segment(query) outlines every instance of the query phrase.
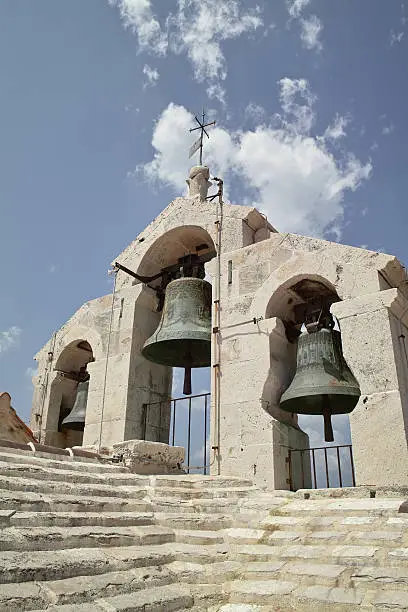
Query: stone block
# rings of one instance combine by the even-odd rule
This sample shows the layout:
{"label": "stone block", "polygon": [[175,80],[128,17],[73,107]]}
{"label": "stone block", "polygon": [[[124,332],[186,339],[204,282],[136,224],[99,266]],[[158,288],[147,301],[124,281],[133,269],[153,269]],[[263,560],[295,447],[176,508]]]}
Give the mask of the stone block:
{"label": "stone block", "polygon": [[377,592],[374,598],[373,602],[373,606],[378,608],[389,609],[389,608],[407,610],[408,608],[408,592],[404,591],[396,591],[382,590],[384,591]]}
{"label": "stone block", "polygon": [[123,459],[125,466],[129,468],[132,473],[143,474],[180,474],[184,473],[182,467],[185,452],[184,448],[172,446],[163,443],[140,440],[128,440],[124,442],[113,444],[114,451],[118,454],[123,454]]}
{"label": "stone block", "polygon": [[298,598],[301,600],[305,598],[309,600],[313,600],[321,602],[325,602],[328,606],[335,604],[351,605],[356,606],[362,603],[364,596],[364,592],[352,589],[338,588],[334,588],[322,586],[311,586],[304,589],[300,589],[297,593]]}

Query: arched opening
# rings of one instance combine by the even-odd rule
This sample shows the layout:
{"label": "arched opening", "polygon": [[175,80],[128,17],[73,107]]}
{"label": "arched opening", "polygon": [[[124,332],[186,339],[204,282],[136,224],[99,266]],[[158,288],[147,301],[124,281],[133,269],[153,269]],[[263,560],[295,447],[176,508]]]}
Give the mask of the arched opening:
{"label": "arched opening", "polygon": [[[203,228],[199,226],[186,225],[173,228],[158,238],[148,250],[144,256],[137,270],[138,275],[148,277],[159,275],[163,270],[167,273],[163,276],[159,276],[148,283],[148,286],[164,296],[166,283],[177,277],[185,259],[190,257],[204,267],[205,279],[210,282],[206,269],[206,265],[216,254],[214,242],[209,233]],[[188,441],[187,424],[189,405],[193,406],[191,445],[190,453],[195,465],[202,465],[204,453],[203,448],[203,441],[201,429],[209,432],[209,410],[204,412],[204,403],[197,408],[197,401],[189,402],[177,402],[176,419],[173,404],[166,402],[167,415],[160,408],[160,420],[153,406],[149,411],[149,415],[147,432],[158,430],[156,420],[168,423],[176,443],[187,447]],[[201,394],[210,390],[211,380],[210,367],[192,368],[192,395]],[[183,387],[181,369],[168,367],[171,373],[172,385],[169,394],[174,398],[183,397]],[[161,318],[160,307],[158,312],[151,312],[150,321],[155,320],[153,332],[158,328]],[[207,421],[205,428],[203,422],[206,417]],[[193,270],[192,277],[197,274]],[[134,284],[138,283],[137,279]]]}
{"label": "arched opening", "polygon": [[[305,329],[304,325],[309,313],[314,309],[325,308],[330,309],[333,303],[341,300],[332,284],[324,278],[316,275],[303,275],[290,279],[279,287],[271,297],[266,310],[266,318],[276,317],[281,323],[281,342],[278,353],[276,340],[271,335],[271,370],[273,362],[274,379],[264,386],[272,406],[271,413],[282,421],[289,422],[287,417],[292,418],[292,424],[301,428],[309,436],[309,444],[311,448],[323,448],[331,445],[325,441],[323,416],[307,414],[286,413],[279,408],[281,396],[290,385],[296,373],[297,346],[299,334]],[[350,426],[348,414],[337,414],[332,417],[334,440],[333,445],[342,445],[351,444]],[[331,486],[339,486],[340,480],[336,457],[329,454],[328,459],[328,468]],[[317,470],[315,486],[325,486],[325,477],[324,452],[316,454]],[[340,458],[344,465],[349,463],[348,450],[344,449],[344,458]],[[351,484],[352,478],[350,468],[346,468],[347,476]],[[337,321],[334,329],[338,329]]]}
{"label": "arched opening", "polygon": [[[47,428],[47,443],[60,447],[78,446],[82,444],[84,424],[75,426],[70,423],[64,424],[64,420],[71,414],[75,404],[80,384],[89,380],[89,374],[87,370],[87,364],[94,361],[93,351],[89,342],[83,339],[79,339],[66,346],[60,354],[56,362],[54,369],[58,374],[51,384]],[[83,415],[86,410],[86,398],[81,397],[85,400]]]}

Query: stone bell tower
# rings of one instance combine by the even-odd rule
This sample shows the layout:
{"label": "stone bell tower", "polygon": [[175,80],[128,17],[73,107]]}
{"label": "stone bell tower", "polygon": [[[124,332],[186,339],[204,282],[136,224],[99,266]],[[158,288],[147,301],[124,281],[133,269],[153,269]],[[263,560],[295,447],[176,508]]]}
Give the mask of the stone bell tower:
{"label": "stone bell tower", "polygon": [[[214,180],[215,197],[208,198],[211,177],[207,166],[196,166],[190,170],[187,196],[176,198],[114,261],[122,266],[115,271],[115,292],[87,302],[60,328],[36,356],[38,364],[31,419],[33,434],[44,443],[63,447],[76,444],[110,447],[114,443],[143,437],[143,406],[156,401],[169,401],[173,368],[146,360],[142,354],[143,345],[159,326],[158,299],[162,272],[172,270],[187,254],[198,253],[206,260],[206,272],[212,283],[211,378],[211,473],[247,477],[272,488],[288,489],[288,450],[308,448],[308,437],[297,425],[297,415],[280,410],[280,399],[296,372],[296,342],[289,331],[300,324],[298,308],[313,298],[327,298],[340,327],[344,356],[360,387],[362,395],[350,418],[357,484],[381,485],[408,484],[408,372],[407,353],[408,331],[408,287],[403,266],[392,256],[287,233],[281,234],[254,207],[226,204],[222,197],[222,181]],[[60,424],[74,405],[80,372],[85,366],[90,379],[83,432],[64,430]],[[169,442],[170,410],[154,417],[145,437],[154,441]],[[147,284],[139,280],[157,278]]]}

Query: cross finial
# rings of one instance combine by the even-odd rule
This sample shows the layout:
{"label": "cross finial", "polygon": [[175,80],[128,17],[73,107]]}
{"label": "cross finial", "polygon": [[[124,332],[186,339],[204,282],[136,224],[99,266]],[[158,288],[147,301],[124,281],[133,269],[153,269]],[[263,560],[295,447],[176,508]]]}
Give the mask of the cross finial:
{"label": "cross finial", "polygon": [[200,151],[199,162],[202,166],[203,141],[203,137],[204,133],[209,139],[209,136],[205,128],[215,125],[216,123],[215,121],[207,123],[205,123],[205,110],[203,107],[202,116],[201,122],[196,116],[194,117],[197,123],[198,123],[198,127],[193,128],[189,129],[190,133],[199,129],[201,132],[199,137],[190,148],[189,157],[191,158],[198,149]]}

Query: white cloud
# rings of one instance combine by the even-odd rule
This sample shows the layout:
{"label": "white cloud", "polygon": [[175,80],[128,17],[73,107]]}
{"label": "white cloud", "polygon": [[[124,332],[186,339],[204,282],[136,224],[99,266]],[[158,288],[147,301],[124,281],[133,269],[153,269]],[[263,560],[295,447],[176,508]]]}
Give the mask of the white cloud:
{"label": "white cloud", "polygon": [[286,0],[286,5],[289,15],[289,25],[291,20],[297,20],[300,25],[300,37],[304,47],[309,50],[315,50],[318,52],[322,51],[323,46],[320,39],[320,35],[323,29],[323,23],[314,13],[307,18],[302,16],[305,8],[310,4],[310,0]]}
{"label": "white cloud", "polygon": [[207,92],[210,98],[217,98],[223,105],[225,100],[225,92],[220,84],[227,76],[227,67],[223,46],[224,41],[236,38],[245,33],[251,33],[263,25],[259,7],[243,10],[241,0],[178,0],[176,13],[169,13],[163,25],[161,25],[154,14],[151,0],[108,0],[111,5],[118,7],[124,26],[131,29],[138,37],[139,49],[157,55],[165,55],[169,52],[186,55],[192,64],[195,79],[200,82],[206,81],[208,85]]}
{"label": "white cloud", "polygon": [[[216,174],[224,176],[227,193],[229,184],[233,182],[242,193],[242,199],[250,196],[253,204],[268,214],[271,221],[279,230],[322,236],[329,229],[338,235],[344,213],[343,202],[346,192],[357,190],[364,181],[369,179],[372,169],[371,162],[363,163],[351,152],[343,150],[330,151],[324,136],[312,136],[311,131],[316,119],[313,109],[315,98],[307,81],[303,79],[293,80],[286,78],[279,82],[282,113],[274,116],[269,124],[258,125],[257,129],[228,132],[221,126],[215,127],[205,149],[205,160]],[[161,114],[154,128],[152,143],[155,152],[153,160],[137,169],[151,182],[164,184],[184,192],[188,166],[188,150],[191,143],[191,135],[187,132],[192,125],[192,116],[184,107],[170,104]]]}
{"label": "white cloud", "polygon": [[404,36],[404,31],[401,31],[397,33],[393,30],[391,30],[390,35],[390,46],[392,46],[397,43],[400,43],[402,40]]}
{"label": "white cloud", "polygon": [[17,344],[18,344],[20,336],[22,331],[19,327],[15,326],[11,326],[11,327],[4,331],[0,332],[0,353],[4,353]]}
{"label": "white cloud", "polygon": [[28,367],[25,372],[25,374],[28,378],[32,378],[32,377],[37,375],[37,371],[38,371],[37,367]]}
{"label": "white cloud", "polygon": [[296,132],[305,134],[309,132],[315,123],[315,115],[313,109],[313,105],[317,99],[310,89],[309,82],[305,79],[291,79],[286,77],[279,80],[280,90],[280,103],[285,115],[285,127],[289,130],[295,130]]}
{"label": "white cloud", "polygon": [[143,85],[143,89],[145,89],[149,86],[154,86],[157,82],[160,76],[157,70],[152,68],[147,64],[146,63],[143,69],[143,74],[146,76],[147,80]]}
{"label": "white cloud", "polygon": [[291,18],[299,18],[303,11],[303,9],[309,5],[311,0],[288,0],[286,1],[287,9]]}
{"label": "white cloud", "polygon": [[383,127],[382,130],[382,135],[390,135],[395,130],[395,126],[392,122],[388,125]]}
{"label": "white cloud", "polygon": [[368,207],[366,207],[362,209],[361,212],[361,216],[365,217],[368,213],[369,211]]}
{"label": "white cloud", "polygon": [[52,274],[56,272],[57,268],[58,267],[54,264],[51,264],[49,270],[50,273]]}
{"label": "white cloud", "polygon": [[261,106],[252,102],[247,105],[247,106],[245,110],[245,114],[247,118],[257,123],[261,123],[264,120],[266,113],[265,109]]}
{"label": "white cloud", "polygon": [[323,27],[321,20],[315,15],[311,15],[309,18],[300,20],[301,30],[301,40],[305,48],[309,50],[315,50],[319,53],[323,47],[321,42],[319,38]]}
{"label": "white cloud", "polygon": [[234,0],[178,0],[178,12],[168,18],[167,25],[171,34],[170,38],[172,50],[176,53],[186,53],[193,66],[195,78],[199,81],[225,79],[227,72],[225,57],[220,44],[226,40],[236,38],[244,33],[254,31],[263,24],[262,20],[257,9],[241,11],[241,2]]}
{"label": "white cloud", "polygon": [[131,29],[138,37],[138,41],[140,50],[147,50],[158,55],[165,55],[168,47],[167,34],[162,31],[160,24],[154,14],[152,8],[152,4],[150,0],[108,0],[110,5],[118,7],[120,15],[125,27]]}
{"label": "white cloud", "polygon": [[332,124],[326,128],[323,137],[325,140],[336,141],[346,136],[345,129],[350,121],[349,117],[341,116],[337,114],[334,119]]}
{"label": "white cloud", "polygon": [[218,99],[221,104],[225,107],[226,105],[226,93],[224,88],[218,83],[214,83],[210,85],[209,85],[206,90],[207,94],[210,99]]}

